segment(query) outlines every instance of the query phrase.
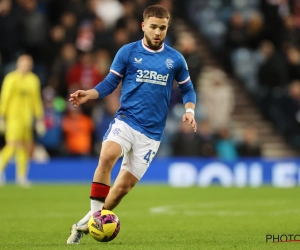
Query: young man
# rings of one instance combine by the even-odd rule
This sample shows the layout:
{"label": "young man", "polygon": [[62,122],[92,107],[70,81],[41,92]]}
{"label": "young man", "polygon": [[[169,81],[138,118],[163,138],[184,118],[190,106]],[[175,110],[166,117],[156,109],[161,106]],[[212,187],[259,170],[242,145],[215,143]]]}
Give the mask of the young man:
{"label": "young man", "polygon": [[43,107],[41,97],[40,82],[37,76],[31,71],[33,67],[33,61],[30,55],[24,54],[18,58],[16,66],[17,66],[16,70],[6,75],[4,79],[1,92],[0,107],[0,128],[1,132],[5,132],[5,136],[6,144],[0,154],[0,184],[4,185],[3,173],[9,161],[15,153],[16,157],[16,164],[17,168],[16,175],[18,184],[24,187],[28,187],[30,183],[27,178],[28,163],[30,158],[30,152],[33,142],[33,124],[34,118],[37,132],[42,135],[45,131],[45,127],[43,121]]}
{"label": "young man", "polygon": [[[84,233],[88,232],[87,222],[92,214],[104,208],[111,210],[115,208],[126,194],[132,189],[145,173],[158,149],[166,122],[172,87],[174,79],[178,82],[179,89],[182,94],[186,112],[182,118],[183,122],[187,121],[196,133],[196,125],[194,117],[194,111],[196,100],[196,95],[191,82],[185,60],[179,52],[164,44],[170,17],[169,13],[163,6],[153,5],[146,8],[143,15],[142,29],[145,37],[139,41],[125,45],[118,52],[113,62],[109,73],[105,79],[94,88],[86,91],[80,89],[71,95],[69,101],[76,107],[90,99],[102,98],[114,91],[114,90],[122,80],[122,94],[120,100],[120,106],[105,136],[98,164],[91,187],[91,210],[77,223],[72,226],[70,235],[66,244],[78,244]],[[120,156],[123,156],[121,168],[112,188],[110,189],[111,170]]]}

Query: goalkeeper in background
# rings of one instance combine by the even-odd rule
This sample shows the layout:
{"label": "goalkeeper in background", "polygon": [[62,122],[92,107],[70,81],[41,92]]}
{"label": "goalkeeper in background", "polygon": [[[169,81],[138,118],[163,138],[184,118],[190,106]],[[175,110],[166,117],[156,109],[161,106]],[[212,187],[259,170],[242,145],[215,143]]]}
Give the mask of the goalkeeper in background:
{"label": "goalkeeper in background", "polygon": [[5,138],[6,144],[0,152],[0,184],[4,184],[3,173],[8,163],[13,156],[16,156],[16,182],[21,186],[28,187],[30,184],[27,177],[28,171],[28,165],[30,158],[30,153],[33,146],[34,137],[33,130],[33,125],[35,125],[36,132],[40,135],[45,134],[45,128],[43,120],[43,108],[42,104],[39,78],[32,72],[33,64],[33,60],[30,55],[24,54],[19,57],[16,64],[16,70],[6,75],[2,84],[0,100],[0,131],[5,134]]}

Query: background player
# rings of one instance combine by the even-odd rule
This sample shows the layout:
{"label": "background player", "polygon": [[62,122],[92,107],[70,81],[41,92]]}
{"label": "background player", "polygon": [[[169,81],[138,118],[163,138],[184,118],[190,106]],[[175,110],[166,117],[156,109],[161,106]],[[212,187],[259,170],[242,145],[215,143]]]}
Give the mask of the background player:
{"label": "background player", "polygon": [[[114,90],[122,80],[122,93],[120,101],[121,104],[105,136],[98,164],[91,187],[91,210],[77,223],[72,226],[70,236],[67,241],[68,244],[78,244],[83,234],[88,232],[87,223],[92,214],[104,208],[111,210],[115,208],[126,194],[131,190],[142,177],[149,166],[159,147],[166,121],[173,82],[175,79],[178,83],[180,93],[181,91],[186,111],[182,118],[183,122],[187,121],[195,132],[197,126],[194,117],[194,111],[196,100],[196,95],[188,71],[186,63],[182,55],[172,48],[164,44],[170,17],[169,12],[163,7],[156,4],[145,9],[143,16],[142,30],[144,31],[144,38],[139,41],[123,46],[118,52],[113,62],[109,73],[106,78],[93,89],[87,90],[79,90],[70,95],[70,102],[76,107],[90,99],[102,98],[114,91]],[[111,170],[120,156],[123,156],[121,169],[111,190],[110,188]]]}
{"label": "background player", "polygon": [[3,173],[9,161],[15,153],[16,157],[16,164],[17,168],[16,175],[16,180],[19,185],[26,187],[30,184],[27,178],[28,164],[33,143],[33,126],[34,118],[36,119],[35,124],[37,133],[42,135],[45,131],[45,127],[43,121],[43,109],[41,97],[39,78],[31,71],[33,67],[33,61],[31,56],[24,54],[18,58],[16,66],[17,66],[16,70],[6,75],[4,79],[1,92],[0,107],[0,130],[5,133],[5,138],[6,144],[3,148],[0,154],[0,181],[3,185]]}

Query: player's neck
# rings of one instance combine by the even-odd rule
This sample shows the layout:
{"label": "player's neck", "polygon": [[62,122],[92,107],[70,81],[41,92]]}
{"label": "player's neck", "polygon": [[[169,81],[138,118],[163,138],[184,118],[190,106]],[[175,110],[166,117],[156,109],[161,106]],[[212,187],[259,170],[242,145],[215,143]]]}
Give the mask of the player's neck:
{"label": "player's neck", "polygon": [[17,73],[18,71],[21,75],[25,75],[30,71],[26,71],[18,69],[17,69]]}
{"label": "player's neck", "polygon": [[154,49],[149,46],[145,37],[144,37],[142,41],[145,47],[146,47],[151,50],[156,51],[158,51],[162,49],[163,45],[163,43],[158,49]]}

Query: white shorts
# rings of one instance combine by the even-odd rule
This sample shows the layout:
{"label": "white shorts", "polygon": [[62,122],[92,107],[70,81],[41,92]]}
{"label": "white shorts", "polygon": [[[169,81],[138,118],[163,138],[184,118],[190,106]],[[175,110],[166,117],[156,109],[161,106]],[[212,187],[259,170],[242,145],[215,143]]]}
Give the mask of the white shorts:
{"label": "white shorts", "polygon": [[160,142],[149,138],[140,132],[134,129],[124,122],[117,119],[115,119],[113,123],[111,123],[109,128],[105,136],[104,141],[113,141],[121,145],[123,159],[122,163],[121,168],[126,170],[132,174],[139,180],[142,178],[158,150]]}

